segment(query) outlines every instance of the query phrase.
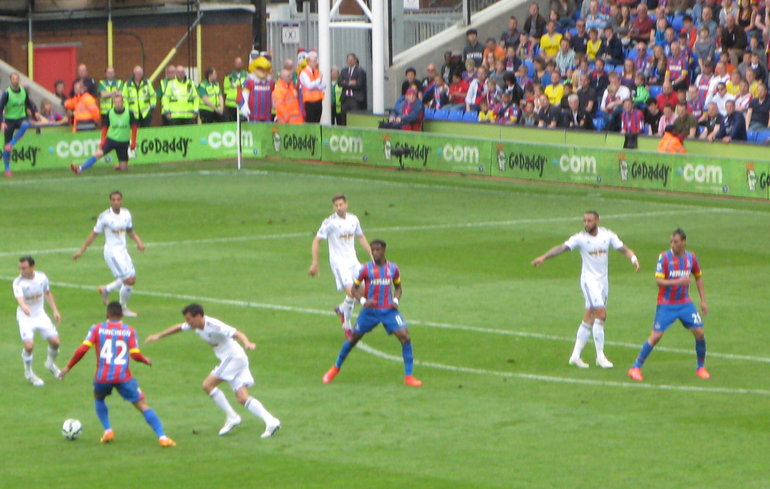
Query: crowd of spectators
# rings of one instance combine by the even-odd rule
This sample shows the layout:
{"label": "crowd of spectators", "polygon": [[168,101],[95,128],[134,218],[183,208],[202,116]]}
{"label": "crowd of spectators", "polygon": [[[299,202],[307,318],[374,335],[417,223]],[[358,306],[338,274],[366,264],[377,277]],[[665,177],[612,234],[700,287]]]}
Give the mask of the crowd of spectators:
{"label": "crowd of spectators", "polygon": [[664,135],[667,131],[679,137],[724,142],[751,139],[764,130],[770,131],[770,101],[768,97],[768,37],[770,33],[770,11],[761,0],[661,0],[648,0],[645,4],[632,0],[585,0],[578,5],[575,0],[552,0],[550,12],[543,16],[537,3],[532,3],[522,25],[515,16],[510,17],[507,29],[498,36],[489,36],[482,42],[476,29],[468,29],[465,49],[445,52],[441,69],[430,63],[422,79],[414,68],[407,69],[402,94],[414,89],[427,118],[457,120],[551,128],[606,130],[634,136],[639,134]]}

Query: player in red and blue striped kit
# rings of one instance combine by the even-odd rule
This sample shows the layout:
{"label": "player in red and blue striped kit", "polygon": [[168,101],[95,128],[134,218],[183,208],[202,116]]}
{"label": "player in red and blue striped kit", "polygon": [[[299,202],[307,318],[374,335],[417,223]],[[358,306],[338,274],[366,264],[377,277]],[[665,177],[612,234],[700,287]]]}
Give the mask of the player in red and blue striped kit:
{"label": "player in red and blue striped kit", "polygon": [[130,359],[152,366],[152,362],[141,354],[138,345],[136,330],[122,322],[123,308],[119,302],[111,302],[107,308],[107,321],[95,325],[91,327],[82,345],[78,348],[66,367],[62,369],[59,378],[61,379],[79,362],[93,345],[97,355],[97,366],[94,382],[95,411],[104,428],[104,433],[100,441],[106,444],[114,439],[105,398],[112,393],[114,387],[123,399],[133,404],[143,415],[146,421],[159,437],[160,445],[164,447],[171,447],[176,445],[174,441],[165,436],[160,419],[144,399],[145,397],[131,373],[129,366]]}
{"label": "player in red and blue striped kit", "polygon": [[370,243],[373,261],[366,264],[360,271],[358,276],[354,281],[353,294],[361,303],[363,307],[356,322],[351,336],[343,345],[335,364],[323,377],[323,383],[330,383],[338,373],[345,359],[361,338],[382,322],[387,334],[395,334],[401,343],[405,370],[405,385],[420,386],[421,382],[413,377],[413,350],[406,322],[398,310],[399,302],[402,293],[400,273],[396,264],[385,260],[386,243],[381,240],[375,240]]}
{"label": "player in red and blue striped kit", "polygon": [[695,254],[686,250],[686,233],[679,227],[671,236],[671,249],[661,254],[658,261],[655,276],[659,289],[655,319],[651,335],[642,347],[638,357],[628,374],[634,380],[642,381],[641,368],[645,361],[665,332],[677,319],[692,332],[695,338],[698,377],[706,379],[711,377],[704,367],[706,351],[706,344],[701,317],[689,296],[689,288],[691,277],[695,277],[695,282],[700,296],[702,315],[706,315],[708,310],[706,305],[704,287],[701,270]]}

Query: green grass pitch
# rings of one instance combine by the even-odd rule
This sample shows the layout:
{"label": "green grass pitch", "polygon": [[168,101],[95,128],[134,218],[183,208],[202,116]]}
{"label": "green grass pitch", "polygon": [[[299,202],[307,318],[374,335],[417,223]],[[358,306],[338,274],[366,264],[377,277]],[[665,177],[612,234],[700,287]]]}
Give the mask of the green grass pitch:
{"label": "green grass pitch", "polygon": [[[121,176],[102,165],[77,178],[64,170],[22,174],[0,182],[1,280],[6,292],[0,306],[3,323],[0,356],[2,442],[0,488],[238,488],[768,488],[770,443],[767,316],[770,261],[767,203],[483,179],[344,166],[275,161],[248,164],[239,174],[231,161],[138,167]],[[142,339],[182,320],[180,309],[193,300],[203,303],[207,313],[243,330],[258,346],[249,355],[257,384],[250,390],[284,425],[273,439],[259,439],[264,426],[225,392],[245,421],[228,436],[216,436],[225,418],[199,386],[217,361],[210,348],[191,332],[142,347],[154,367],[134,363],[131,369],[177,447],[163,450],[137,411],[114,394],[108,400],[116,441],[103,447],[92,398],[93,351],[60,383],[42,367],[46,344],[37,336],[34,368],[47,385],[35,389],[24,380],[11,286],[20,254],[31,253],[49,277],[62,317],[60,366],[64,366],[92,324],[105,316],[96,287],[110,279],[98,239],[77,263],[70,256],[81,245],[114,189],[119,189],[147,248],[144,254],[130,248],[139,275],[130,305],[140,316],[130,321]],[[332,385],[320,381],[335,359],[344,338],[332,308],[340,301],[322,244],[321,277],[308,278],[311,240],[323,219],[332,213],[331,196],[344,191],[369,240],[380,238],[388,242],[387,257],[401,267],[404,291],[400,309],[410,325],[421,388],[404,387],[399,343],[378,328],[352,353]],[[669,232],[681,225],[703,268],[709,312],[705,318],[710,380],[696,378],[693,336],[680,327],[671,328],[644,367],[645,382],[633,383],[626,375],[651,327],[657,291],[652,273],[659,253],[668,248]],[[534,270],[530,260],[582,229],[582,212],[592,208],[602,215],[601,225],[616,231],[642,262],[638,275],[620,253],[611,252],[606,352],[615,369],[594,368],[592,342],[582,356],[593,365],[586,372],[566,365],[583,309],[579,254],[567,253]],[[59,434],[61,423],[72,416],[85,425],[81,439],[70,443]]]}

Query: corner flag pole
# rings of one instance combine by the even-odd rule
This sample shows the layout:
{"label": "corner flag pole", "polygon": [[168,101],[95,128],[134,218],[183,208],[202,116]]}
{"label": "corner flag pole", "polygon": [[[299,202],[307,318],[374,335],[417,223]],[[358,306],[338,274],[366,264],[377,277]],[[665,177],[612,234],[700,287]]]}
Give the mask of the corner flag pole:
{"label": "corner flag pole", "polygon": [[237,127],[237,168],[240,172],[241,168],[242,148],[241,118],[240,115],[240,111],[236,111]]}

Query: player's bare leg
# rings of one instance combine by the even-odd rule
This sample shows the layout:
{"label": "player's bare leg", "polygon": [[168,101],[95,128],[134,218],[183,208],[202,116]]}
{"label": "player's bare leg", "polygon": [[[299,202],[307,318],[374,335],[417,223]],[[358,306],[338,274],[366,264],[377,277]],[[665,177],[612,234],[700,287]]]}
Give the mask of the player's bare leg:
{"label": "player's bare leg", "polygon": [[133,404],[143,415],[147,424],[151,427],[158,437],[159,441],[161,447],[173,447],[177,444],[165,434],[160,420],[152,408],[147,403],[144,399],[140,399],[140,400],[133,403]]}
{"label": "player's bare leg", "polygon": [[59,351],[60,341],[58,336],[48,337],[48,355],[44,365],[57,379],[61,371],[55,364]]}
{"label": "player's bare leg", "polygon": [[604,347],[605,337],[604,326],[607,314],[605,307],[598,307],[593,309],[593,314],[594,318],[592,332],[596,350],[596,365],[602,368],[613,368],[614,365],[607,359],[604,353]]}
{"label": "player's bare leg", "polygon": [[405,384],[411,386],[421,386],[422,382],[413,377],[412,373],[413,367],[413,353],[410,336],[407,328],[403,328],[395,331],[394,333],[401,343],[402,347],[402,356],[404,361],[405,373]]}
{"label": "player's bare leg", "polygon": [[34,341],[31,339],[23,342],[24,346],[22,353],[22,358],[25,370],[25,378],[34,386],[43,386],[44,384],[43,380],[36,376],[33,371],[32,368]]}
{"label": "player's bare leg", "polygon": [[250,395],[247,386],[243,386],[235,392],[237,401],[245,406],[250,412],[264,421],[266,425],[266,430],[262,433],[261,438],[267,438],[272,436],[277,430],[281,428],[281,424],[279,420],[266,410],[260,401]]}
{"label": "player's bare leg", "polygon": [[136,277],[132,276],[123,280],[121,285],[120,292],[120,302],[123,308],[123,315],[126,317],[135,317],[138,315],[127,307],[127,303],[130,297],[132,290],[134,283],[135,285]]}
{"label": "player's bare leg", "polygon": [[219,435],[225,435],[241,423],[241,418],[232,407],[222,391],[217,387],[223,380],[213,374],[209,374],[204,381],[202,386],[204,390],[215,403],[226,415],[226,422],[219,432]]}
{"label": "player's bare leg", "polygon": [[128,161],[119,161],[119,162],[116,166],[115,164],[114,170],[119,171],[123,171],[123,172],[127,171],[128,167]]}

